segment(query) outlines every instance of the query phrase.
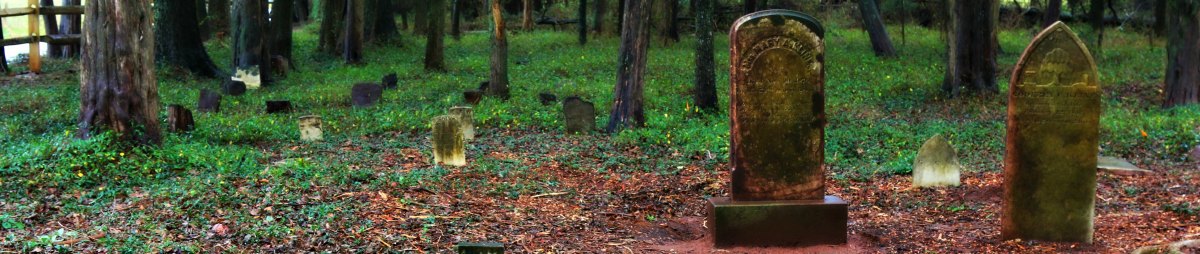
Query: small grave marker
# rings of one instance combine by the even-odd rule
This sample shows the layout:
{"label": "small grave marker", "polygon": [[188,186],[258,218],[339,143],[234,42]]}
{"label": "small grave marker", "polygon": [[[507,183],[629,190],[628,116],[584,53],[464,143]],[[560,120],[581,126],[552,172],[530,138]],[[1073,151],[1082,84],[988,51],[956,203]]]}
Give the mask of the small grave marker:
{"label": "small grave marker", "polygon": [[434,157],[434,164],[442,164],[450,166],[462,166],[466,165],[465,150],[465,144],[462,129],[462,122],[457,116],[449,115],[445,115],[432,118],[432,145]]}
{"label": "small grave marker", "polygon": [[301,140],[306,141],[319,141],[323,140],[322,123],[320,116],[312,115],[307,116],[299,117],[299,127],[301,136]]}

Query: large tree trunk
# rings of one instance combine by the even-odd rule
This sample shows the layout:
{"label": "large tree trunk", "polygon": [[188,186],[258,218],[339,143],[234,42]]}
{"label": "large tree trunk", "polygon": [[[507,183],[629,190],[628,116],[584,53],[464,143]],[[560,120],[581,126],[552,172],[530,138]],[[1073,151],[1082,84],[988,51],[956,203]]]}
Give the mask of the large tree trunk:
{"label": "large tree trunk", "polygon": [[[43,21],[45,28],[45,32],[42,34],[49,35],[56,35],[60,34],[56,15],[48,15],[43,15]],[[54,58],[61,58],[65,57],[63,54],[63,48],[58,45],[49,45],[47,55]],[[40,6],[45,7],[54,7],[54,0],[40,0]]]}
{"label": "large tree trunk", "polygon": [[952,26],[949,43],[947,71],[943,84],[943,90],[955,97],[961,92],[960,88],[964,86],[971,91],[997,93],[998,89],[996,83],[996,57],[998,49],[996,33],[997,29],[998,4],[997,0],[952,0],[950,4],[952,20]]}
{"label": "large tree trunk", "polygon": [[319,30],[319,41],[318,50],[329,55],[340,55],[343,45],[342,36],[344,32],[343,29],[345,25],[345,18],[346,0],[320,0],[322,18]]}
{"label": "large tree trunk", "polygon": [[627,0],[625,14],[618,59],[618,78],[615,90],[615,99],[606,132],[615,133],[624,128],[639,128],[645,125],[645,117],[643,107],[643,84],[646,64],[649,39],[649,32],[647,28],[650,18],[651,0]]}
{"label": "large tree trunk", "polygon": [[864,25],[869,35],[873,51],[877,57],[892,57],[896,56],[896,51],[890,39],[890,37],[883,22],[876,4],[875,0],[859,0],[859,7]]}
{"label": "large tree trunk", "polygon": [[507,72],[508,60],[507,55],[508,51],[506,31],[506,25],[503,19],[503,10],[502,5],[499,0],[492,0],[490,8],[494,27],[493,33],[492,48],[490,60],[490,78],[486,93],[490,96],[506,99],[510,97],[508,85],[509,81]]}
{"label": "large tree trunk", "polygon": [[377,13],[374,21],[374,39],[380,41],[386,41],[399,34],[396,24],[395,14],[396,12],[396,4],[391,0],[376,0],[377,5],[376,9]]}
{"label": "large tree trunk", "polygon": [[343,40],[344,39],[342,54],[343,60],[348,64],[356,64],[361,63],[364,37],[364,10],[365,0],[348,0],[345,11],[345,19],[346,17]]}
{"label": "large tree trunk", "polygon": [[607,9],[607,0],[595,0],[594,3],[595,3],[593,16],[592,27],[592,31],[596,34],[603,34],[603,22],[605,13]]}
{"label": "large tree trunk", "polygon": [[157,144],[161,142],[161,131],[159,121],[159,100],[154,68],[154,37],[152,29],[153,17],[149,0],[88,0],[85,8],[88,27],[83,33],[83,43],[88,50],[81,60],[80,94],[81,105],[78,136],[86,139],[108,129],[117,132],[119,140],[134,141],[143,144]]}
{"label": "large tree trunk", "polygon": [[1046,10],[1043,17],[1041,28],[1045,28],[1051,25],[1060,20],[1061,12],[1062,0],[1048,0]]}
{"label": "large tree trunk", "polygon": [[696,47],[695,70],[695,94],[694,103],[697,108],[706,112],[718,112],[718,97],[716,92],[713,30],[714,0],[694,0],[695,16],[695,28],[697,39]]}
{"label": "large tree trunk", "polygon": [[[81,24],[82,18],[78,15],[62,15],[59,31],[64,34],[81,34]],[[62,46],[63,50],[63,55],[67,57],[75,57],[79,56],[81,47],[77,45],[66,45]],[[62,6],[77,6],[81,5],[81,0],[62,0]]]}
{"label": "large tree trunk", "polygon": [[586,45],[587,39],[587,14],[586,10],[587,2],[586,0],[579,0],[579,3],[577,15],[578,34],[579,40],[580,45]]}
{"label": "large tree trunk", "polygon": [[270,45],[271,53],[276,56],[279,56],[291,63],[296,63],[293,60],[293,36],[292,32],[293,26],[293,22],[294,0],[275,0],[272,6],[270,26],[271,28]]}
{"label": "large tree trunk", "polygon": [[1200,4],[1193,1],[1179,0],[1169,1],[1168,11],[1169,23],[1168,21],[1167,67],[1165,81],[1165,88],[1166,96],[1163,107],[1171,107],[1200,102]]}
{"label": "large tree trunk", "polygon": [[208,0],[208,11],[210,15],[205,23],[208,27],[207,30],[214,34],[216,38],[223,39],[230,34],[230,23],[231,7],[230,0]]}
{"label": "large tree trunk", "polygon": [[209,56],[200,38],[201,34],[196,32],[200,30],[199,22],[196,16],[196,0],[173,0],[169,1],[160,1],[155,4],[156,20],[155,30],[156,40],[155,49],[156,57],[160,63],[185,69],[197,75],[214,78],[220,76],[221,72]]}
{"label": "large tree trunk", "polygon": [[[416,33],[428,33],[429,23],[431,19],[430,17],[432,9],[431,10],[432,1],[447,1],[445,0],[416,0],[414,6],[414,14],[413,31]],[[444,3],[439,5],[444,6]]]}
{"label": "large tree trunk", "polygon": [[241,70],[257,70],[263,85],[271,83],[270,53],[266,36],[268,29],[265,6],[265,0],[234,0],[232,25],[234,29],[233,38],[233,63],[234,71]]}
{"label": "large tree trunk", "polygon": [[446,9],[445,0],[430,0],[425,3],[428,5],[425,11],[418,12],[418,16],[423,12],[428,12],[427,19],[424,23],[428,26],[424,31],[427,37],[424,64],[425,69],[431,71],[446,71],[444,59],[444,41],[445,19]]}
{"label": "large tree trunk", "polygon": [[522,29],[527,31],[532,29],[533,25],[531,0],[523,0],[522,23]]}
{"label": "large tree trunk", "polygon": [[195,0],[195,8],[196,13],[194,17],[197,17],[199,30],[201,40],[206,41],[211,38],[211,30],[209,30],[209,26],[207,24],[208,19],[207,0]]}

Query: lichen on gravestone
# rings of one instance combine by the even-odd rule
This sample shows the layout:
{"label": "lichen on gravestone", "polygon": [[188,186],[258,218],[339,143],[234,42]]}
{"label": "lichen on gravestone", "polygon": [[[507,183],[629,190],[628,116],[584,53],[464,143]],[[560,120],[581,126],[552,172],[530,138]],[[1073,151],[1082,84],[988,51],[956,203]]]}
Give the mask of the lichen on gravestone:
{"label": "lichen on gravestone", "polygon": [[475,139],[474,113],[472,107],[460,106],[456,107],[449,108],[449,114],[456,116],[461,120],[462,125],[462,130],[463,136],[465,141],[471,141]]}
{"label": "lichen on gravestone", "polygon": [[465,150],[465,144],[462,131],[462,122],[457,116],[451,115],[444,115],[442,116],[434,117],[431,122],[432,134],[431,138],[434,158],[433,164],[441,164],[449,166],[462,166],[466,165]]}

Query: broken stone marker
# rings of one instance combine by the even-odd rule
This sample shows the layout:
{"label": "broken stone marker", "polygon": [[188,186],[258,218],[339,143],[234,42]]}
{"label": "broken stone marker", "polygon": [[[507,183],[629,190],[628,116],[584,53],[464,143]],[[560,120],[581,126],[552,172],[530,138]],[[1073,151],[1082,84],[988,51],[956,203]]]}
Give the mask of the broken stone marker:
{"label": "broken stone marker", "polygon": [[167,121],[169,130],[173,132],[187,132],[193,130],[195,125],[192,113],[188,109],[181,105],[173,104],[168,106],[168,117]]}
{"label": "broken stone marker", "polygon": [[729,36],[731,51],[730,137],[731,197],[710,197],[706,225],[714,245],[719,248],[737,246],[786,246],[841,245],[847,242],[848,204],[840,198],[826,195],[824,158],[825,94],[824,29],[817,20],[808,15],[788,10],[765,10],[744,16],[735,21]]}
{"label": "broken stone marker", "polygon": [[222,88],[224,91],[224,93],[233,96],[239,96],[245,94],[246,90],[246,86],[243,82],[231,80],[227,80],[222,84]]}
{"label": "broken stone marker", "polygon": [[381,99],[383,87],[377,84],[361,83],[353,86],[351,90],[351,95],[352,105],[355,107],[369,107],[374,105]]}
{"label": "broken stone marker", "polygon": [[300,117],[299,122],[299,128],[301,136],[301,140],[306,141],[319,141],[323,140],[322,123],[320,116],[312,115]]}
{"label": "broken stone marker", "polygon": [[457,116],[449,115],[445,115],[432,118],[432,145],[434,157],[434,164],[442,164],[450,166],[462,166],[466,165],[465,150],[465,144],[462,131],[462,122]]}
{"label": "broken stone marker", "polygon": [[291,111],[292,107],[290,101],[266,101],[266,111],[268,114],[275,113],[285,113]]}
{"label": "broken stone marker", "polygon": [[1091,243],[1093,239],[1097,182],[1098,129],[1101,107],[1099,77],[1094,59],[1082,41],[1063,22],[1056,22],[1039,33],[1028,46],[1013,70],[1009,94],[1004,163],[1004,187],[1001,217],[1001,237],[1006,240],[1013,239]]}
{"label": "broken stone marker", "polygon": [[553,104],[557,102],[557,98],[558,97],[553,94],[549,93],[540,93],[539,96],[539,100],[543,106],[548,106]]}
{"label": "broken stone marker", "polygon": [[581,133],[586,133],[595,129],[595,119],[596,115],[594,105],[590,102],[585,101],[578,97],[571,96],[565,99],[562,104],[564,116],[564,120],[566,127],[566,132],[570,134]]}
{"label": "broken stone marker", "polygon": [[474,105],[478,105],[482,99],[483,97],[483,92],[479,90],[471,90],[463,92],[464,100],[466,102],[469,104]]}
{"label": "broken stone marker", "polygon": [[382,86],[386,89],[393,89],[397,87],[398,85],[398,78],[396,73],[392,73],[387,75],[382,78]]}
{"label": "broken stone marker", "polygon": [[472,107],[461,107],[453,107],[449,110],[449,114],[456,116],[460,118],[462,124],[462,128],[463,136],[465,141],[471,141],[475,138],[474,115]]}
{"label": "broken stone marker", "polygon": [[956,151],[954,149],[942,135],[939,134],[926,141],[919,150],[913,166],[913,187],[925,187],[956,186],[960,185],[960,172],[962,167],[958,160]]}
{"label": "broken stone marker", "polygon": [[459,254],[504,254],[504,247],[502,243],[488,242],[477,243],[473,242],[464,242],[456,245],[456,252]]}
{"label": "broken stone marker", "polygon": [[220,111],[221,95],[217,93],[207,89],[202,89],[200,93],[197,111],[200,112],[212,112],[216,113]]}

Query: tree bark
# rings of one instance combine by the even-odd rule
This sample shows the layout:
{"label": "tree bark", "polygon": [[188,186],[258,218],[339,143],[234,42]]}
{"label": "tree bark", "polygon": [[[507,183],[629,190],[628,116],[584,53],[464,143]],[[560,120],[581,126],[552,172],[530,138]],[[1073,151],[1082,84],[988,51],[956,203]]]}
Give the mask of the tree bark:
{"label": "tree bark", "polygon": [[292,32],[293,26],[293,11],[295,11],[295,0],[275,0],[272,6],[270,26],[271,28],[270,45],[271,53],[276,56],[279,56],[286,60],[294,66],[293,55],[293,36]]}
{"label": "tree bark", "polygon": [[205,22],[210,32],[214,34],[216,38],[223,39],[230,34],[230,26],[231,4],[230,0],[209,0],[208,3],[209,8],[208,9],[210,15]]}
{"label": "tree bark", "polygon": [[694,103],[697,108],[706,112],[718,112],[718,97],[716,92],[713,32],[713,26],[714,4],[713,0],[694,0],[695,16],[695,28],[697,39],[696,47],[695,70],[695,92]]}
{"label": "tree bark", "polygon": [[344,22],[345,26],[343,30],[345,33],[343,37],[344,41],[344,47],[342,51],[343,60],[348,64],[357,64],[361,63],[364,37],[364,16],[363,18],[365,0],[348,0],[346,5],[345,14],[346,21]]}
{"label": "tree bark", "polygon": [[196,14],[196,0],[173,0],[169,1],[160,1],[155,4],[156,19],[155,32],[156,38],[155,51],[156,57],[159,63],[182,68],[197,75],[213,78],[220,76],[221,72],[208,55],[200,37],[201,33],[195,32],[200,30],[199,23]]}
{"label": "tree bark", "polygon": [[649,32],[647,28],[650,18],[651,0],[626,0],[630,2],[626,6],[618,59],[618,78],[615,90],[615,99],[606,132],[615,133],[625,128],[639,128],[645,125],[645,117],[643,107],[643,86],[649,39]]}
{"label": "tree bark", "polygon": [[451,0],[451,35],[456,41],[461,39],[461,10],[459,0]]}
{"label": "tree bark", "polygon": [[507,72],[508,60],[507,55],[508,51],[506,31],[506,25],[503,19],[503,11],[502,6],[499,0],[492,0],[490,7],[494,28],[493,32],[492,49],[490,60],[490,78],[486,93],[491,96],[507,100],[510,97],[508,85],[509,81]]}
{"label": "tree bark", "polygon": [[1062,0],[1047,0],[1047,7],[1045,12],[1043,15],[1043,20],[1041,26],[1043,29],[1051,25],[1060,20],[1061,12]]}
{"label": "tree bark", "polygon": [[342,36],[344,32],[346,0],[320,0],[321,8],[322,18],[319,30],[319,43],[318,50],[329,55],[340,55],[344,42]]}
{"label": "tree bark", "polygon": [[1095,48],[1091,49],[1095,52],[1094,56],[1098,58],[1102,56],[1098,53],[1102,50],[1102,45],[1104,33],[1104,17],[1103,13],[1104,5],[1104,0],[1091,0],[1088,14],[1091,25],[1096,33],[1096,37]]}
{"label": "tree bark", "polygon": [[1167,16],[1166,9],[1168,0],[1156,0],[1155,4],[1154,13],[1155,20],[1153,29],[1155,34],[1159,35],[1163,35],[1166,30],[1168,17]]}
{"label": "tree bark", "polygon": [[[446,1],[444,0],[416,0],[414,6],[414,20],[413,31],[420,33],[427,33],[430,25],[429,23],[431,19],[430,15],[432,11],[431,6],[433,1]],[[440,4],[443,6],[445,4]]]}
{"label": "tree bark", "polygon": [[293,3],[292,18],[292,24],[303,24],[309,21],[312,8],[312,4],[311,0],[299,0]]}
{"label": "tree bark", "polygon": [[875,0],[859,0],[859,7],[864,25],[869,35],[873,51],[877,57],[895,57],[897,53],[890,39],[890,37],[883,22],[876,4]]}
{"label": "tree bark", "polygon": [[106,130],[115,131],[119,140],[148,145],[159,144],[161,140],[161,130],[159,120],[159,102],[156,77],[154,71],[154,54],[153,15],[149,0],[89,0],[85,8],[85,16],[88,26],[83,35],[83,43],[88,50],[81,60],[81,87],[80,91],[81,105],[78,137],[87,139]]}
{"label": "tree bark", "polygon": [[[82,31],[82,23],[81,25],[82,18],[78,15],[62,15],[59,31],[64,34],[80,34]],[[67,57],[77,57],[80,55],[81,49],[80,45],[76,44],[77,45],[63,45],[63,55]],[[62,6],[77,6],[81,5],[81,0],[62,0]]]}
{"label": "tree bark", "polygon": [[969,91],[981,92],[998,93],[996,82],[996,57],[998,50],[996,34],[997,30],[998,2],[994,0],[950,0],[952,26],[949,43],[947,71],[943,84],[943,90],[953,96],[957,96],[964,85]]}
{"label": "tree bark", "polygon": [[428,71],[446,71],[444,59],[444,43],[445,17],[446,11],[445,0],[429,0],[426,9],[428,13],[426,22],[427,28],[425,30],[427,39],[426,42],[426,48],[424,62],[425,69]]}
{"label": "tree bark", "polygon": [[264,38],[268,29],[264,0],[234,0],[232,25],[234,29],[233,40],[233,63],[234,71],[241,70],[257,70],[263,85],[271,83],[270,53],[267,38]]}
{"label": "tree bark", "polygon": [[586,0],[579,0],[579,3],[577,15],[577,19],[579,43],[581,45],[586,45],[587,39],[587,14],[586,10],[587,2]]}
{"label": "tree bark", "polygon": [[395,12],[396,14],[396,3],[390,0],[376,0],[377,4],[377,13],[374,22],[374,37],[376,40],[383,41],[389,40],[399,34],[398,28],[396,25]]}
{"label": "tree bark", "polygon": [[532,7],[531,0],[523,0],[522,23],[522,29],[528,31],[533,28],[532,11]]}
{"label": "tree bark", "polygon": [[605,13],[607,10],[607,0],[594,0],[595,4],[594,9],[592,25],[592,31],[596,34],[601,34],[604,32],[603,27],[603,22]]}
{"label": "tree bark", "polygon": [[1172,107],[1200,102],[1200,3],[1184,0],[1170,0],[1168,8],[1168,16],[1167,67],[1165,81],[1165,88],[1166,96],[1163,107]]}
{"label": "tree bark", "polygon": [[622,36],[623,30],[623,23],[625,14],[626,0],[618,0],[618,8],[616,14],[616,21],[617,21],[616,25],[617,33],[618,36]]}
{"label": "tree bark", "polygon": [[744,14],[747,14],[755,12],[758,10],[757,4],[757,0],[744,0],[743,3]]}

